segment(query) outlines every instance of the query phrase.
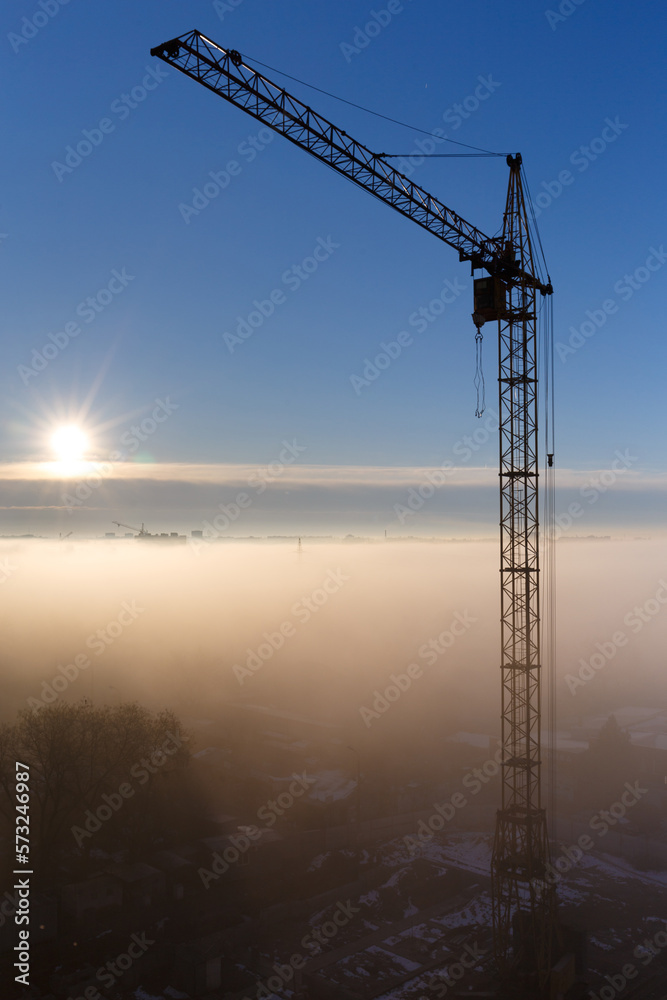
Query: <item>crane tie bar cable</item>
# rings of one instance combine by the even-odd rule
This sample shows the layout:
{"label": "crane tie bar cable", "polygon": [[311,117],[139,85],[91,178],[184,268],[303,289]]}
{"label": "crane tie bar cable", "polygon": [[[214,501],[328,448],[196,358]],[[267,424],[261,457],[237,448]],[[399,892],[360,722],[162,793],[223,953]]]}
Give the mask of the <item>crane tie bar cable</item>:
{"label": "crane tie bar cable", "polygon": [[[434,137],[432,132],[409,124],[372,110],[308,83],[296,77],[269,65],[251,56],[246,56],[245,58],[265,68],[338,101],[374,116],[414,131]],[[479,151],[479,155],[504,157],[506,154],[493,152],[455,140],[437,137],[454,144]],[[236,50],[230,50],[230,56],[233,63],[238,66],[241,61],[241,54]],[[387,156],[390,154],[375,154],[379,156]],[[397,156],[402,154],[391,154]]]}
{"label": "crane tie bar cable", "polygon": [[418,156],[421,158],[438,158],[461,157],[500,157],[504,154],[490,152],[486,153],[439,153],[424,153],[412,151],[411,153],[399,154],[377,153],[376,155],[385,159],[396,158],[407,158],[413,156]]}

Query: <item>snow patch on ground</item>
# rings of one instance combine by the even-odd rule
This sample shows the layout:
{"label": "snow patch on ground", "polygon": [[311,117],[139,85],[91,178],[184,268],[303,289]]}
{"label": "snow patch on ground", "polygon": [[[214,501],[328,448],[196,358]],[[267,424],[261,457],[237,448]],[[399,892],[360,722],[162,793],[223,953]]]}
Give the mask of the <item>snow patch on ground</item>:
{"label": "snow patch on ground", "polygon": [[472,833],[448,837],[446,842],[442,846],[445,856],[451,859],[467,870],[486,875],[489,873],[491,864],[491,835]]}
{"label": "snow patch on ground", "polygon": [[667,886],[667,871],[640,871],[625,859],[606,854],[598,856],[588,853],[579,862],[580,867],[587,869],[592,868],[608,877],[617,881],[625,882],[629,879],[653,885]]}
{"label": "snow patch on ground", "polygon": [[384,959],[388,959],[401,967],[407,972],[412,972],[420,969],[420,964],[393,952],[390,952],[377,946],[371,946],[366,949],[368,953],[376,955],[380,958]]}
{"label": "snow patch on ground", "polygon": [[572,887],[561,882],[558,886],[557,892],[559,899],[567,902],[576,903],[585,903],[590,897],[590,891],[580,891]]}
{"label": "snow patch on ground", "polygon": [[434,917],[432,921],[449,929],[476,926],[492,926],[492,909],[491,898],[487,892],[483,892],[480,896],[472,900],[467,906],[441,917]]}
{"label": "snow patch on ground", "polygon": [[430,924],[422,923],[413,926],[402,931],[400,937],[403,939],[417,938],[430,944],[434,943],[442,938],[442,933]]}
{"label": "snow patch on ground", "polygon": [[433,993],[429,985],[432,981],[432,973],[427,976],[423,975],[415,978],[387,992],[376,998],[376,1000],[405,1000],[407,988],[411,991],[409,995],[416,1000],[420,1000],[421,997],[433,997],[438,994]]}
{"label": "snow patch on ground", "polygon": [[401,880],[407,876],[410,872],[409,868],[403,867],[393,874],[380,888],[384,889],[387,888],[395,888]]}

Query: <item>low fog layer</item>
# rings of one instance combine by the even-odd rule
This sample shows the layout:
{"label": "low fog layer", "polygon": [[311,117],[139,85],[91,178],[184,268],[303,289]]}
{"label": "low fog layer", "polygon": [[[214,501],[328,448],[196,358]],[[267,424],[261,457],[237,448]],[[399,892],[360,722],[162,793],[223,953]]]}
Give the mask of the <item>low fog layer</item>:
{"label": "low fog layer", "polygon": [[[134,698],[151,709],[172,708],[182,717],[199,719],[219,716],[230,702],[270,706],[345,727],[353,740],[361,733],[379,741],[463,730],[496,734],[500,694],[498,545],[494,543],[307,543],[299,551],[296,541],[165,546],[130,540],[76,543],[33,540],[2,545],[3,721],[12,721],[17,710],[60,698],[111,704]],[[661,670],[667,629],[665,543],[592,541],[569,541],[558,544],[558,709],[563,720],[583,713],[611,711],[620,704],[658,704],[667,693]],[[597,652],[593,666],[579,673]]]}

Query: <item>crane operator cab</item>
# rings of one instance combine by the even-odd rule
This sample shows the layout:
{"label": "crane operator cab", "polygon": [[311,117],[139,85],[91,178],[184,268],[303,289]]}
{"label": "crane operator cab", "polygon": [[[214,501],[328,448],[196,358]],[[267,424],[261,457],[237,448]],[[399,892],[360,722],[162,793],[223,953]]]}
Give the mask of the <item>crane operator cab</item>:
{"label": "crane operator cab", "polygon": [[486,276],[474,279],[474,304],[473,321],[478,328],[488,321],[502,319],[506,313],[506,286],[500,279],[494,276]]}

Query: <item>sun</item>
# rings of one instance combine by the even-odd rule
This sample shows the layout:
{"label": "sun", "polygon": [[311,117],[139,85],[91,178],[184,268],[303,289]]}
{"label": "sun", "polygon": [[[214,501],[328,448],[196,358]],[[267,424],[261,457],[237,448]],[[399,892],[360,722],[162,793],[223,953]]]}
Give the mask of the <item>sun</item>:
{"label": "sun", "polygon": [[87,436],[80,428],[74,425],[59,427],[51,436],[51,445],[58,461],[65,463],[79,462],[83,459],[89,445]]}

